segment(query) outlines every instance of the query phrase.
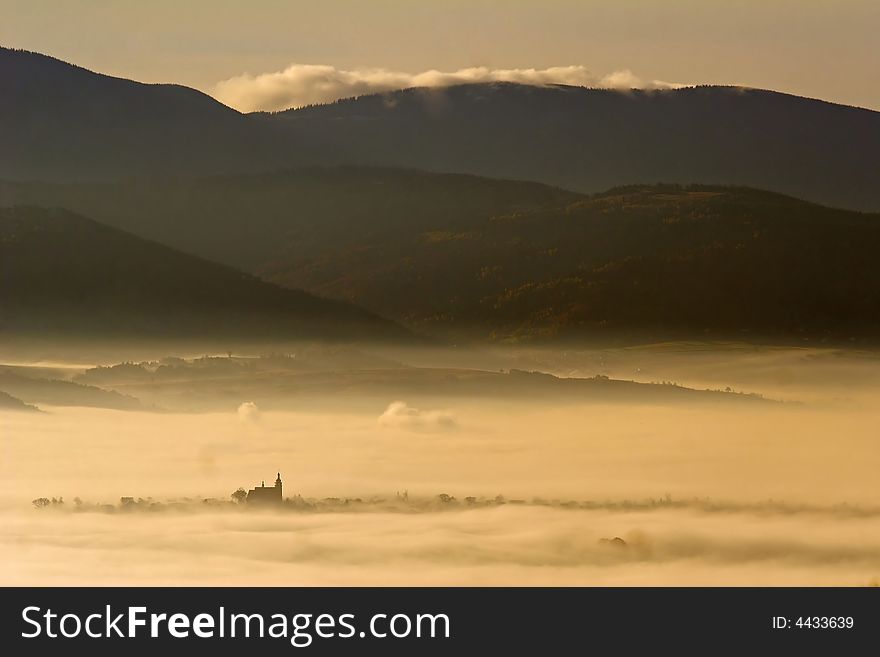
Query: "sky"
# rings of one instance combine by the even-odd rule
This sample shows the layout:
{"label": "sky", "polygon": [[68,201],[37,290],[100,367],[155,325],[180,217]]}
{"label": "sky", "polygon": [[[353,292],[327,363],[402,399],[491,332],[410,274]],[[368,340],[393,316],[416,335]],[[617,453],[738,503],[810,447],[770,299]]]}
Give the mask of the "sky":
{"label": "sky", "polygon": [[615,86],[714,83],[760,87],[880,110],[880,50],[875,42],[880,23],[880,3],[875,0],[701,0],[256,0],[233,2],[226,0],[64,0],[0,0],[0,45],[43,52],[100,72],[150,82],[174,82],[196,87],[242,109],[278,109],[280,104],[296,105],[425,79],[455,81],[462,75],[477,79],[505,79],[534,69],[539,78],[549,69],[575,83]]}

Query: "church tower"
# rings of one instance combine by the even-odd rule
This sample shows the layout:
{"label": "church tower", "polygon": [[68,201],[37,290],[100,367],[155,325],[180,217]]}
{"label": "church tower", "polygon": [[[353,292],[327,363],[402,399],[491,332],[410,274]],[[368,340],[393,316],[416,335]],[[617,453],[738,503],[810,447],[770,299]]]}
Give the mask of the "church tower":
{"label": "church tower", "polygon": [[276,480],[274,485],[276,492],[277,500],[282,501],[283,500],[282,485],[282,481],[280,476],[280,472],[278,472]]}

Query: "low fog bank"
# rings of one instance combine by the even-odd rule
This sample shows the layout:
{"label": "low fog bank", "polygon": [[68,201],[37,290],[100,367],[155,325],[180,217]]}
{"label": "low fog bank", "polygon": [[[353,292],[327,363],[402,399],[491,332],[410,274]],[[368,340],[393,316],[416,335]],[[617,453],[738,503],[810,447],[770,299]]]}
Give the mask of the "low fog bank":
{"label": "low fog bank", "polygon": [[[876,485],[878,412],[840,412],[782,405],[768,407],[592,404],[567,406],[464,402],[450,408],[389,399],[366,412],[274,412],[241,402],[224,413],[186,414],[51,407],[44,414],[0,413],[0,583],[94,585],[278,585],[866,585],[880,576],[880,492]],[[232,491],[272,480],[280,470],[289,504],[280,512],[254,512],[229,500]],[[32,499],[48,497],[48,508],[34,509]],[[65,499],[63,507],[50,505],[52,497]],[[120,497],[134,498],[120,508]]]}
{"label": "low fog bank", "polygon": [[[441,400],[470,397],[565,404],[574,401],[679,402],[694,404],[703,401],[786,401],[848,409],[871,408],[880,396],[880,352],[815,346],[800,348],[763,346],[740,343],[686,343],[680,342],[626,347],[584,346],[552,349],[523,346],[444,347],[424,348],[384,345],[332,345],[316,343],[241,346],[200,344],[106,345],[91,351],[57,344],[46,351],[0,351],[0,390],[31,404],[64,405],[199,412],[222,411],[248,400],[275,410],[329,407],[339,398],[342,411],[364,399],[403,399],[411,403],[445,403]],[[41,388],[23,386],[27,379],[45,380]]]}
{"label": "low fog bank", "polygon": [[[623,349],[533,350],[520,348],[411,350],[310,346],[279,353],[163,352],[145,363],[78,359],[6,360],[0,379],[16,389],[2,391],[39,406],[44,413],[0,410],[0,578],[6,584],[674,584],[734,584],[864,585],[880,576],[880,487],[876,426],[880,426],[880,370],[876,353],[848,350],[676,344]],[[280,470],[288,503],[281,513],[255,513],[231,502],[230,492],[272,481]],[[774,403],[746,395],[718,393],[712,400],[673,384],[750,393],[806,403]],[[485,395],[486,381],[514,381],[503,394]],[[38,497],[50,500],[46,509],[32,507]],[[640,387],[614,378],[662,385]]]}
{"label": "low fog bank", "polygon": [[[258,356],[208,355],[195,358],[168,357],[151,361],[127,362],[84,368],[53,368],[46,365],[0,365],[0,387],[29,402],[52,405],[96,407],[118,409],[189,412],[223,411],[236,404],[239,410],[253,408],[247,404],[275,410],[295,410],[318,407],[346,411],[401,397],[435,403],[441,400],[515,401],[520,404],[567,405],[574,403],[755,404],[776,403],[759,394],[725,389],[692,389],[670,381],[645,383],[602,375],[577,377],[553,375],[542,371],[513,368],[494,370],[469,366],[432,367],[416,366],[387,357],[350,348],[314,349]],[[403,402],[392,402],[384,416],[387,423],[414,422],[430,418],[430,414],[421,415]]]}
{"label": "low fog bank", "polygon": [[46,413],[0,413],[0,499],[28,503],[36,497],[79,498],[111,502],[123,497],[161,497],[226,498],[237,486],[248,488],[281,472],[286,496],[322,497],[359,497],[405,490],[416,496],[433,496],[442,492],[462,496],[588,500],[705,497],[744,502],[772,499],[789,503],[880,505],[880,489],[875,485],[880,462],[875,429],[880,423],[880,411],[843,412],[787,405],[746,407],[591,404],[559,406],[458,401],[457,406],[413,405],[406,400],[387,400],[362,411],[239,412],[237,404],[224,413],[186,414],[49,407]]}
{"label": "low fog bank", "polygon": [[[442,493],[432,496],[411,496],[408,491],[396,491],[393,496],[332,497],[310,498],[297,494],[271,506],[250,505],[241,493],[247,492],[240,487],[227,498],[174,498],[168,499],[123,497],[116,503],[85,500],[79,497],[65,501],[63,497],[36,498],[30,502],[33,508],[52,518],[59,518],[68,513],[147,514],[171,513],[176,514],[230,513],[243,514],[338,513],[440,513],[511,506],[518,507],[540,507],[573,511],[607,511],[619,513],[678,511],[693,511],[705,514],[750,514],[764,517],[802,515],[824,517],[873,519],[880,516],[880,506],[867,506],[844,503],[825,505],[768,500],[759,502],[742,502],[704,498],[676,499],[669,495],[660,498],[609,500],[548,499],[540,497],[528,499],[507,498],[500,494],[494,497],[453,495]],[[23,512],[23,504],[0,505],[0,510]]]}
{"label": "low fog bank", "polygon": [[600,375],[649,383],[669,381],[688,387],[756,392],[773,399],[795,400],[828,405],[871,406],[880,394],[880,351],[839,347],[807,346],[801,347],[761,345],[731,342],[727,343],[671,342],[667,343],[618,347],[571,347],[566,349],[532,348],[498,348],[486,351],[483,358],[506,362],[507,366],[538,370],[564,377],[576,377]]}
{"label": "low fog bank", "polygon": [[365,513],[330,513],[306,514],[264,513],[133,514],[2,512],[0,583],[6,584],[131,585],[141,584],[406,585],[869,585],[880,575],[880,528],[852,518],[821,516],[756,516],[745,513],[715,515],[680,509],[624,513],[604,509],[574,512],[546,507],[505,506],[429,514]]}

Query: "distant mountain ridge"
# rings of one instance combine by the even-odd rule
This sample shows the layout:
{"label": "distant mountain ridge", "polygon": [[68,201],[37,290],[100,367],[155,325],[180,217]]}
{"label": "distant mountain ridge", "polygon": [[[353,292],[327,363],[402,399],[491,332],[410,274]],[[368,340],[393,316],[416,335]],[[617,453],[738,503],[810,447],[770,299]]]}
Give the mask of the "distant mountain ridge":
{"label": "distant mountain ridge", "polygon": [[414,168],[536,181],[583,192],[595,192],[622,184],[663,182],[742,185],[773,190],[829,205],[871,211],[880,210],[880,113],[767,91],[727,87],[700,87],[675,90],[625,91],[558,86],[536,87],[505,83],[463,85],[440,89],[409,89],[272,114],[241,114],[194,90],[172,85],[147,85],[96,74],[43,55],[0,48],[0,125],[15,127],[0,131],[0,178],[19,180],[102,180],[161,175],[203,176],[207,174],[267,171],[289,166],[346,164]]}
{"label": "distant mountain ridge", "polygon": [[670,90],[617,90],[559,86],[537,87],[508,83],[460,85],[443,89],[408,89],[260,116],[264,121],[281,125],[302,148],[313,151],[320,145],[326,161],[462,172],[491,177],[530,180],[590,193],[625,184],[665,182],[740,185],[772,190],[828,205],[864,210],[880,211],[880,112],[768,91],[735,87],[702,86]]}

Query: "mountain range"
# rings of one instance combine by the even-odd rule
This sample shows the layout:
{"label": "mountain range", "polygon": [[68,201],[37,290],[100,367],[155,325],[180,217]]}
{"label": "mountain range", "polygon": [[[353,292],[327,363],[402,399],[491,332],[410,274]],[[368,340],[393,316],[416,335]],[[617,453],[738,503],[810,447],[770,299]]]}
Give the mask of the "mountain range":
{"label": "mountain range", "polygon": [[148,85],[93,73],[41,54],[0,49],[0,244],[0,329],[8,334],[98,335],[411,340],[413,331],[451,341],[712,338],[870,342],[880,333],[880,214],[864,211],[880,209],[880,113],[770,92],[727,87],[627,92],[557,86],[536,87],[502,83],[398,91],[283,112],[242,114],[195,90],[173,85]]}
{"label": "mountain range", "polygon": [[23,180],[106,180],[148,175],[198,175],[268,171],[291,166],[349,164],[403,167],[537,181],[582,192],[596,192],[621,184],[669,182],[743,185],[772,190],[829,205],[861,210],[880,211],[880,113],[763,90],[708,86],[673,90],[629,91],[497,83],[396,91],[283,112],[242,114],[197,91],[177,85],[149,85],[98,74],[38,53],[1,49],[0,54],[0,125],[10,126],[0,134],[0,178]]}
{"label": "mountain range", "polygon": [[876,183],[880,166],[880,113],[770,91],[732,87],[706,86],[668,90],[617,90],[496,83],[463,85],[442,89],[409,89],[261,116],[265,122],[279,127],[307,153],[320,153],[322,162],[401,166],[543,182],[582,192],[597,192],[622,184],[667,182],[740,185],[767,189],[829,205],[862,210],[880,210],[880,189]]}

